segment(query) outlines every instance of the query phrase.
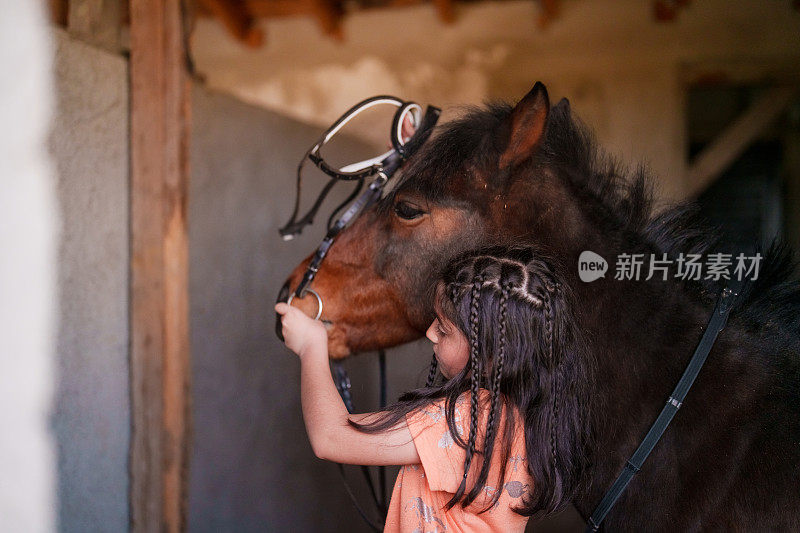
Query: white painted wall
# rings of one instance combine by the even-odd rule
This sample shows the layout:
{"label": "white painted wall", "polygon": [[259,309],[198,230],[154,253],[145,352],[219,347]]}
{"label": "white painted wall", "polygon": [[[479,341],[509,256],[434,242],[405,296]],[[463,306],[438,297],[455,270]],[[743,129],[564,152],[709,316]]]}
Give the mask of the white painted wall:
{"label": "white painted wall", "polygon": [[49,414],[52,395],[55,345],[56,273],[55,267],[57,228],[55,192],[52,169],[46,150],[47,129],[52,107],[50,64],[52,54],[40,2],[18,2],[3,0],[0,4],[0,73],[0,198],[0,357],[0,509],[0,531],[43,532],[53,530],[55,522],[55,493],[54,444],[49,429]]}
{"label": "white painted wall", "polygon": [[752,0],[706,0],[689,4],[672,24],[655,22],[651,0],[564,0],[560,17],[544,30],[537,27],[538,3],[528,0],[457,5],[457,23],[447,26],[439,22],[432,4],[409,8],[373,10],[347,16],[344,26],[345,42],[339,43],[322,34],[311,17],[265,21],[266,45],[258,50],[247,49],[231,39],[219,23],[205,19],[198,22],[192,41],[195,60],[210,86],[311,123],[328,124],[355,101],[381,92],[438,105],[471,104],[498,98],[513,101],[525,94],[537,79],[546,82],[554,98],[568,96],[576,112],[595,129],[602,144],[628,162],[646,161],[661,179],[662,194],[667,200],[683,197],[686,160],[685,86],[690,73],[722,67],[756,76],[777,71],[800,77],[800,13],[788,2]]}

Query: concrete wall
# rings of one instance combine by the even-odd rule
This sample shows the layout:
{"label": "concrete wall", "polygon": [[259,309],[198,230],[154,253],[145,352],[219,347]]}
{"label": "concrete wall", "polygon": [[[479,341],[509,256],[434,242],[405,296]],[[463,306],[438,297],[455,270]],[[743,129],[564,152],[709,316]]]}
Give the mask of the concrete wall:
{"label": "concrete wall", "polygon": [[129,326],[128,321],[129,219],[128,104],[127,61],[73,40],[60,31],[54,31],[55,50],[54,71],[56,103],[49,148],[56,168],[57,197],[63,225],[58,250],[58,289],[59,293],[56,390],[52,419],[57,446],[58,490],[58,528],[62,531],[125,531],[128,527],[128,452],[130,431],[128,358]]}
{"label": "concrete wall", "polygon": [[[295,168],[304,151],[315,141],[321,131],[228,97],[197,89],[193,96],[192,174],[189,205],[191,324],[194,432],[190,487],[190,530],[200,532],[235,531],[366,531],[344,492],[335,465],[315,459],[305,434],[299,401],[299,362],[275,336],[273,304],[279,289],[290,270],[317,246],[332,202],[320,213],[317,224],[294,241],[282,242],[276,229],[288,220],[294,198]],[[431,352],[412,345],[389,353],[390,398],[424,378]],[[357,407],[373,410],[377,404],[377,358],[365,355],[349,361]],[[356,488],[363,485],[355,469],[347,469]],[[394,474],[388,476],[389,491],[393,485]]]}

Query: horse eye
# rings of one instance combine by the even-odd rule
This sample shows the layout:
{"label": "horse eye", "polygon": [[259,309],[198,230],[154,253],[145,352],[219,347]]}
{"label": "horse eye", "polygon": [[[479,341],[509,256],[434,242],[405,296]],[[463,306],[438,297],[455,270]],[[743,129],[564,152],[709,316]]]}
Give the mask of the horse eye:
{"label": "horse eye", "polygon": [[409,204],[405,202],[400,201],[394,204],[394,211],[398,217],[407,220],[412,220],[418,218],[426,212],[418,208],[414,207]]}

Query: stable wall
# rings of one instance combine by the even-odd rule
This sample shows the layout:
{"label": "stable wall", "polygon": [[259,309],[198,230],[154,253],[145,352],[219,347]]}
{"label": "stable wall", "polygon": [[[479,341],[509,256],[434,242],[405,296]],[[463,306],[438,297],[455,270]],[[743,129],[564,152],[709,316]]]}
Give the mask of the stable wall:
{"label": "stable wall", "polygon": [[130,426],[128,355],[129,333],[128,313],[129,231],[128,88],[127,63],[124,59],[76,41],[60,30],[51,30],[55,48],[54,69],[55,106],[49,148],[55,168],[57,198],[62,224],[58,248],[58,328],[55,396],[53,400],[52,429],[57,445],[57,528],[63,532],[127,531],[129,523],[128,500],[128,457]]}

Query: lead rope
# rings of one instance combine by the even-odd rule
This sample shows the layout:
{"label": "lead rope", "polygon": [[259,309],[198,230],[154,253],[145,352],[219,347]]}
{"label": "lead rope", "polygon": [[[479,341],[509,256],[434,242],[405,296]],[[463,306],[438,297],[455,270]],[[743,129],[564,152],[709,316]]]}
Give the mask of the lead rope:
{"label": "lead rope", "polygon": [[718,335],[724,328],[735,299],[741,290],[744,281],[732,280],[720,294],[705,331],[689,363],[672,394],[668,399],[666,404],[641,443],[595,509],[589,520],[585,533],[597,532],[602,522],[628,485],[635,474],[639,472],[644,462],[658,442],[680,407],[699,373]]}
{"label": "lead rope", "polygon": [[[368,467],[362,465],[360,468],[367,485],[374,504],[378,512],[385,519],[387,512],[386,495],[385,466],[379,467],[379,475],[380,497],[376,490]],[[334,383],[346,407],[348,413],[353,414],[354,410],[351,391],[351,383],[347,372],[340,362],[333,360]],[[383,531],[384,525],[370,518],[360,505],[346,477],[343,464],[337,463],[341,478],[347,493],[360,516],[369,527],[378,532]],[[379,350],[380,382],[380,395],[379,399],[381,410],[386,406],[386,370],[385,351]]]}

